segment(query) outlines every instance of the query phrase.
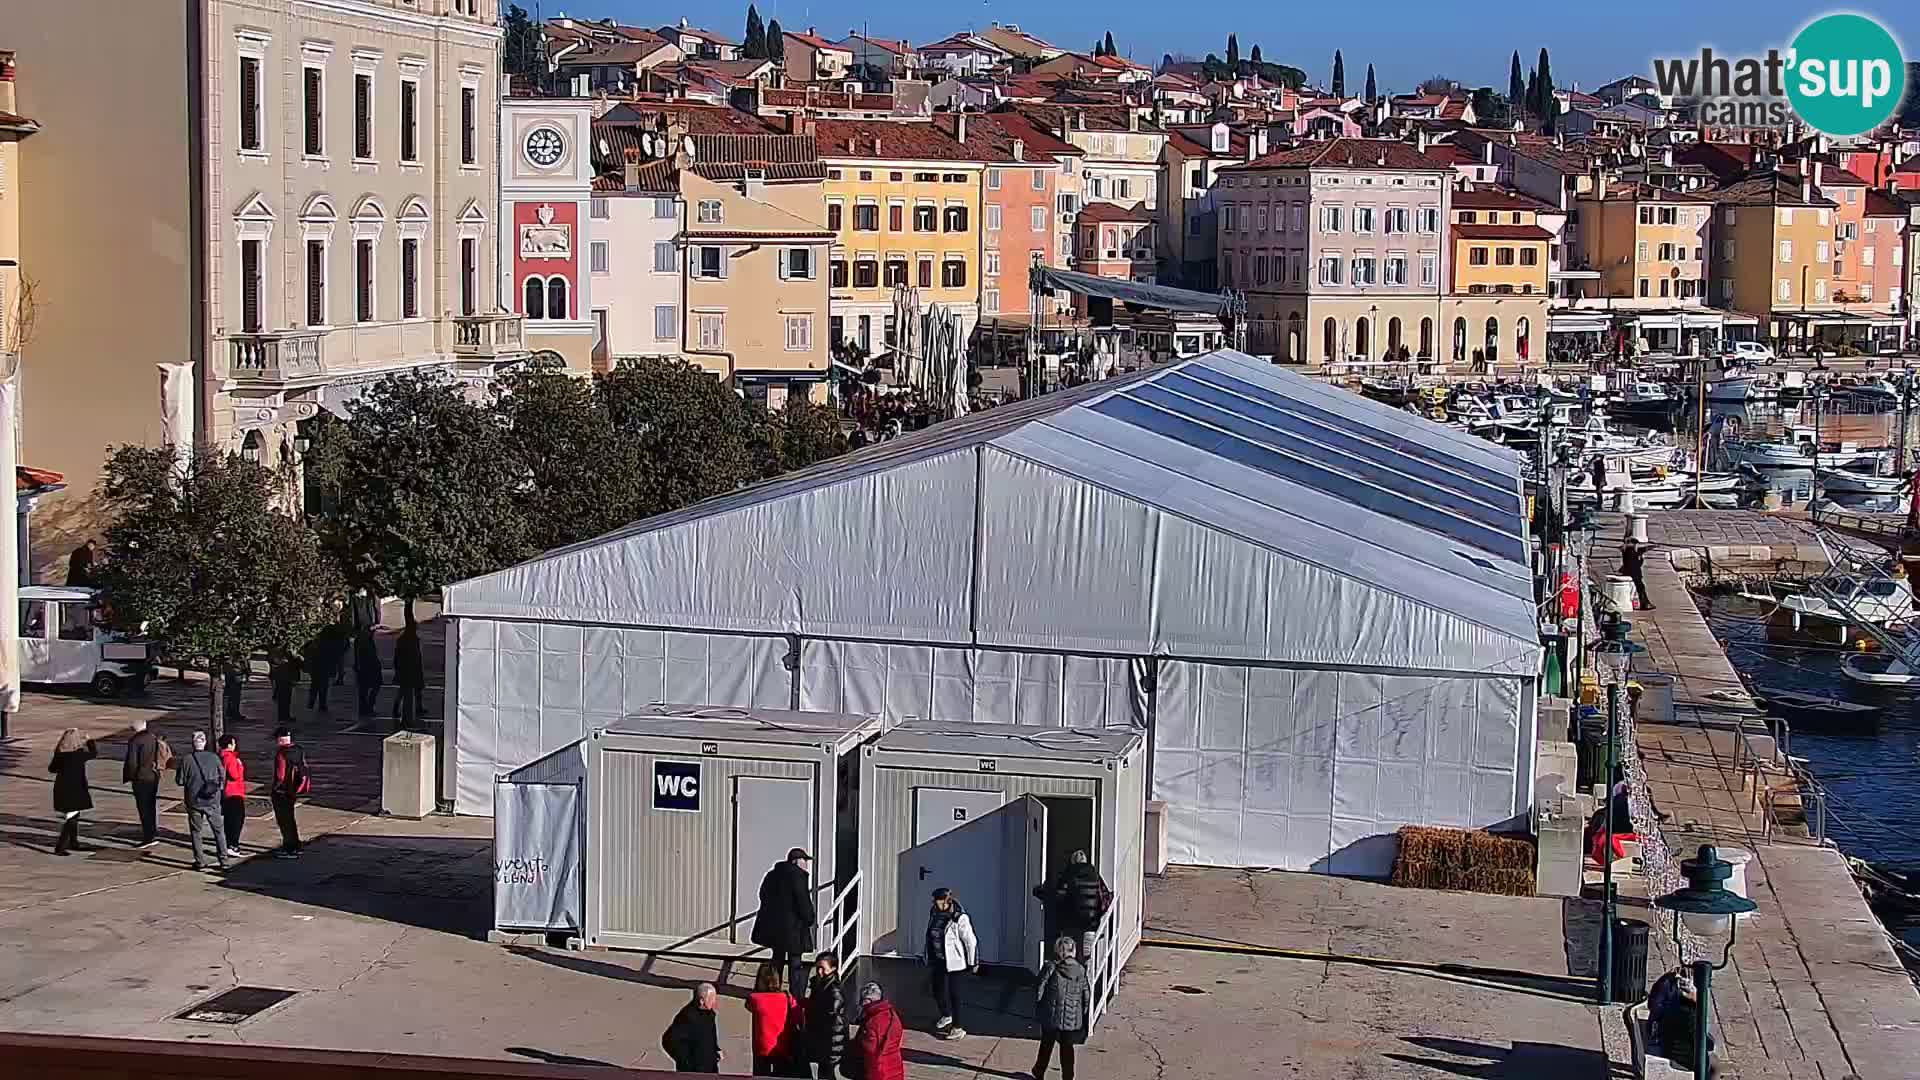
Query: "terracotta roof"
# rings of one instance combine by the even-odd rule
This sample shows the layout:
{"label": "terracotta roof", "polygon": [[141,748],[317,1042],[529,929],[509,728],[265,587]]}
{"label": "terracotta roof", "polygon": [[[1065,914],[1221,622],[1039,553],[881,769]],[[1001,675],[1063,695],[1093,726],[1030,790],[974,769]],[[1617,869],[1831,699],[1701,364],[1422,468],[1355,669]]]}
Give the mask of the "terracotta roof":
{"label": "terracotta roof", "polygon": [[1555,209],[1543,202],[1509,188],[1493,186],[1477,186],[1455,190],[1452,199],[1452,205],[1455,209],[1551,212]]}
{"label": "terracotta roof", "polygon": [[1773,170],[1734,183],[1706,195],[1710,200],[1724,205],[1739,206],[1805,206],[1830,207],[1836,204],[1816,192],[1810,200],[1804,196],[1800,179]]}
{"label": "terracotta roof", "polygon": [[1865,202],[1864,217],[1895,217],[1906,218],[1908,214],[1908,206],[1882,189],[1874,188],[1868,190]]}
{"label": "terracotta roof", "polygon": [[[1051,129],[1063,124],[1070,130],[1076,119],[1084,120],[1085,130],[1108,132],[1130,132],[1129,115],[1134,109],[1126,104],[1062,104],[1049,102],[1040,104],[1023,103],[1014,107],[1036,123]],[[1149,117],[1138,120],[1138,132],[1158,134],[1162,131]]]}
{"label": "terracotta roof", "polygon": [[955,34],[935,42],[920,46],[918,52],[951,52],[974,51],[1005,54],[1010,55],[1008,51],[990,42],[980,40],[972,33],[965,32]]}
{"label": "terracotta roof", "polygon": [[935,123],[925,121],[855,120],[822,119],[815,122],[820,154],[828,159],[914,160],[959,162],[977,160],[969,154],[969,150]]}
{"label": "terracotta roof", "polygon": [[1450,229],[1457,238],[1483,240],[1530,240],[1547,241],[1552,239],[1552,234],[1547,230],[1536,225],[1517,225],[1453,224]]}
{"label": "terracotta roof", "polygon": [[1840,166],[1825,163],[1820,170],[1820,186],[1865,187],[1872,186],[1864,179]]}
{"label": "terracotta roof", "polygon": [[670,46],[665,40],[657,38],[651,41],[636,40],[607,43],[592,41],[590,47],[577,49],[557,58],[554,62],[557,67],[569,67],[626,64],[635,63]]}
{"label": "terracotta roof", "polygon": [[988,41],[1017,57],[1036,58],[1053,48],[1048,43],[1014,28],[1006,26],[993,26],[977,32],[973,35]]}
{"label": "terracotta roof", "polygon": [[1026,117],[1014,112],[969,115],[969,149],[984,149],[983,159],[1005,162],[1012,160],[1012,141],[1017,138],[1023,142],[1023,153],[1028,160],[1057,161],[1060,157],[1083,157],[1085,151],[1035,124]]}
{"label": "terracotta roof", "polygon": [[[836,84],[789,84],[783,88],[764,88],[759,95],[762,106],[799,108],[808,107],[886,112],[891,112],[895,105],[895,97],[889,94],[860,93],[850,94]],[[833,86],[831,90],[822,87]]]}
{"label": "terracotta roof", "polygon": [[660,28],[659,33],[663,35],[676,34],[697,37],[720,45],[739,46],[741,43],[713,31],[691,26],[669,26]]}
{"label": "terracotta roof", "polygon": [[8,112],[0,111],[0,127],[19,131],[28,132],[38,130],[38,122],[29,118]]}
{"label": "terracotta roof", "polygon": [[1244,127],[1237,129],[1229,125],[1229,147],[1226,151],[1216,152],[1211,150],[1212,125],[1184,125],[1168,129],[1170,144],[1177,144],[1181,152],[1187,156],[1218,157],[1245,160],[1248,144],[1248,131]]}
{"label": "terracotta roof", "polygon": [[1078,212],[1077,220],[1082,223],[1127,222],[1145,223],[1153,221],[1153,213],[1142,206],[1124,207],[1110,202],[1100,201],[1086,203]]}
{"label": "terracotta roof", "polygon": [[896,54],[906,54],[914,51],[911,45],[902,40],[889,39],[849,33],[847,41],[859,40]]}
{"label": "terracotta roof", "polygon": [[840,51],[850,51],[849,49],[811,33],[788,31],[783,31],[783,38],[791,38],[818,49]]}
{"label": "terracotta roof", "polygon": [[1341,138],[1318,142],[1311,142],[1274,151],[1256,160],[1222,167],[1222,171],[1281,167],[1390,169],[1397,170],[1446,170],[1450,166],[1423,154],[1414,146],[1399,141]]}
{"label": "terracotta roof", "polygon": [[1636,183],[1610,183],[1604,201],[1659,202],[1694,204],[1703,204],[1715,201],[1711,193],[1699,193],[1681,192],[1655,185]]}

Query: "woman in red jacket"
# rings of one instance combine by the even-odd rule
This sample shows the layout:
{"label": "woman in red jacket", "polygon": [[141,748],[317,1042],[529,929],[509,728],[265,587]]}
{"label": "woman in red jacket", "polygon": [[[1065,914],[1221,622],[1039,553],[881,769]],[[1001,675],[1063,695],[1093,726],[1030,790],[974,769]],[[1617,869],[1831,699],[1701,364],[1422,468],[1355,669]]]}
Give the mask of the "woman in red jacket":
{"label": "woman in red jacket", "polygon": [[220,757],[227,777],[223,790],[222,805],[226,854],[230,857],[240,857],[240,839],[246,816],[245,789],[245,768],[237,752],[237,741],[232,734],[221,736],[218,744]]}
{"label": "woman in red jacket", "polygon": [[860,992],[861,1014],[855,1052],[862,1063],[862,1080],[906,1080],[902,1050],[903,1026],[899,1015],[892,1004],[885,1000],[882,988],[876,983],[868,982]]}
{"label": "woman in red jacket", "polygon": [[799,1046],[798,1031],[799,1010],[793,997],[786,991],[782,966],[764,962],[756,975],[754,991],[747,996],[746,1007],[752,1019],[753,1076],[790,1076],[788,1069]]}

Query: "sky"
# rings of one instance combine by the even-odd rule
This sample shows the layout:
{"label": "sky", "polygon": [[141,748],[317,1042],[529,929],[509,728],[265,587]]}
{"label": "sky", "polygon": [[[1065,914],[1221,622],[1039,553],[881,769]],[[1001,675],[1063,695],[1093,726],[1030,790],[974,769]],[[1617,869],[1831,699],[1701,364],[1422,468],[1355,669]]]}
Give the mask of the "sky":
{"label": "sky", "polygon": [[[1298,66],[1323,85],[1329,78],[1334,49],[1342,50],[1349,92],[1358,92],[1369,62],[1375,66],[1381,92],[1404,92],[1431,75],[1443,75],[1467,85],[1506,88],[1511,54],[1517,49],[1527,69],[1546,46],[1556,85],[1592,88],[1629,73],[1650,74],[1653,56],[1695,56],[1709,44],[1720,55],[1750,55],[1786,45],[1802,24],[1819,15],[1842,9],[1872,16],[1890,29],[1910,59],[1920,58],[1920,2],[1884,0],[1838,7],[1770,0],[1696,3],[1683,0],[1603,0],[1586,2],[1490,0],[1378,0],[1356,4],[1317,2],[1281,5],[1267,0],[1219,0],[1195,9],[1131,0],[983,0],[928,4],[854,0],[756,0],[762,18],[778,17],[786,30],[813,27],[837,40],[850,29],[924,44],[964,30],[1011,22],[1061,47],[1087,51],[1102,33],[1112,31],[1119,51],[1152,66],[1167,52],[1200,58],[1210,51],[1224,56],[1227,33],[1236,32],[1243,56],[1258,42],[1265,60]],[[515,0],[532,13],[616,18],[623,23],[658,26],[686,17],[695,24],[741,36],[747,4],[722,0],[537,0]]]}

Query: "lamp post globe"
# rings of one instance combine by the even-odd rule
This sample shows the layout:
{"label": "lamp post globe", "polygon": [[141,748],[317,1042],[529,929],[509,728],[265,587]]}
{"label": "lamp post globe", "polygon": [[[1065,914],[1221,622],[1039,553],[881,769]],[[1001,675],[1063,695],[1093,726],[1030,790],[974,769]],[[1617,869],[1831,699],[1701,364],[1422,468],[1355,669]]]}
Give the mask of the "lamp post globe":
{"label": "lamp post globe", "polygon": [[1706,939],[1717,939],[1723,932],[1727,939],[1720,964],[1699,958],[1691,964],[1697,995],[1698,1016],[1695,1028],[1693,1072],[1696,1080],[1707,1080],[1709,1073],[1708,1039],[1711,1028],[1711,974],[1727,965],[1739,925],[1735,916],[1756,910],[1757,904],[1725,887],[1734,872],[1731,864],[1720,858],[1714,845],[1700,845],[1694,858],[1682,860],[1681,871],[1688,885],[1653,900],[1656,908],[1673,913],[1674,939],[1678,943],[1680,926],[1684,924],[1689,930]]}

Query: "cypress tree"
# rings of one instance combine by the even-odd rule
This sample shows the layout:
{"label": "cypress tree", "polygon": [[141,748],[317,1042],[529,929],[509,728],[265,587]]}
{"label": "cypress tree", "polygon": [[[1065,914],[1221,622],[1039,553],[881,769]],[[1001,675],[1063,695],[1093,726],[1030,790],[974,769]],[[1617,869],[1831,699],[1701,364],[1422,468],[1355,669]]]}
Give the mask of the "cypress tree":
{"label": "cypress tree", "polygon": [[1524,104],[1525,84],[1521,63],[1516,49],[1512,54],[1508,94],[1508,102],[1509,112],[1517,114],[1522,110]]}
{"label": "cypress tree", "polygon": [[1239,69],[1240,61],[1239,47],[1236,34],[1230,33],[1227,41],[1226,56],[1226,64],[1237,74]]}
{"label": "cypress tree", "polygon": [[1260,46],[1256,43],[1252,48],[1250,54],[1250,62],[1257,71],[1263,63],[1262,52]]}
{"label": "cypress tree", "polygon": [[766,58],[779,63],[784,63],[784,33],[777,18],[767,20],[765,31],[766,45]]}
{"label": "cypress tree", "polygon": [[1105,33],[1103,44],[1104,55],[1109,56],[1116,56],[1117,52],[1114,40],[1110,30]]}
{"label": "cypress tree", "polygon": [[1333,64],[1331,86],[1331,95],[1336,98],[1341,98],[1345,97],[1344,64],[1341,52],[1337,49],[1334,57]]}
{"label": "cypress tree", "polygon": [[1370,63],[1367,69],[1365,87],[1365,99],[1370,104],[1376,102],[1378,98],[1374,68]]}
{"label": "cypress tree", "polygon": [[1537,68],[1539,80],[1538,95],[1536,113],[1544,119],[1547,115],[1549,102],[1553,100],[1553,86],[1548,51],[1545,47],[1541,47]]}
{"label": "cypress tree", "polygon": [[764,24],[755,6],[750,4],[746,17],[743,53],[747,58],[762,59],[767,56],[767,44]]}

